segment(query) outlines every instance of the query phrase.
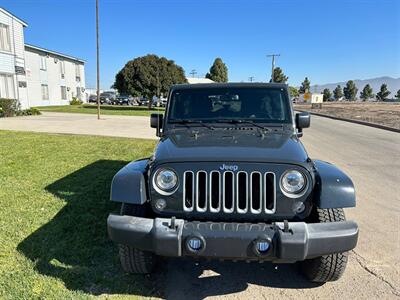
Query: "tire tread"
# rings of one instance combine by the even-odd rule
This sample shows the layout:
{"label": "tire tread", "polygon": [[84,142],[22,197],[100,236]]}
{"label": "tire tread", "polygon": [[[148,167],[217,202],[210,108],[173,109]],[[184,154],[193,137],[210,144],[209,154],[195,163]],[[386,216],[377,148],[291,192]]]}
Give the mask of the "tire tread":
{"label": "tire tread", "polygon": [[[323,256],[312,259],[306,260],[301,263],[301,267],[302,271],[309,280],[316,282],[320,282],[335,281],[339,279],[343,274],[345,270],[348,259],[348,253],[336,253],[332,254]],[[345,215],[343,209],[339,208],[333,209],[320,209],[316,208],[316,213],[319,223],[346,221]]]}

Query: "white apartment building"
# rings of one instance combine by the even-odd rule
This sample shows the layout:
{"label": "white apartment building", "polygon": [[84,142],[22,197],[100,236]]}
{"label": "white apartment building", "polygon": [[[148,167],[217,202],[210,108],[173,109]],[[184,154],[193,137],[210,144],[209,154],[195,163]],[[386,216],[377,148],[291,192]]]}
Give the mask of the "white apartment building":
{"label": "white apartment building", "polygon": [[84,61],[80,59],[32,45],[25,44],[25,57],[26,75],[28,91],[29,106],[63,105],[67,105],[74,97],[86,101],[85,90]]}
{"label": "white apartment building", "polygon": [[23,109],[34,106],[57,105],[63,105],[68,104],[71,99],[75,97],[85,101],[86,97],[85,92],[85,82],[84,61],[78,58],[32,45],[25,44],[24,39],[24,28],[28,26],[24,21],[18,18],[6,10],[0,7],[0,98],[10,98],[17,99]]}
{"label": "white apartment building", "polygon": [[28,106],[25,70],[24,30],[27,24],[4,9],[0,8],[0,98],[7,98],[18,99],[23,107],[27,107]]}

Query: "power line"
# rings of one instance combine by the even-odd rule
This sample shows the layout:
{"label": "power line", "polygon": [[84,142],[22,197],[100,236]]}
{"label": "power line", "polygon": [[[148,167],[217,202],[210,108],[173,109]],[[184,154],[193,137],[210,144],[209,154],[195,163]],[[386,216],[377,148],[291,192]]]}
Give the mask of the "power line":
{"label": "power line", "polygon": [[271,78],[271,82],[274,82],[274,75],[275,61],[275,57],[279,57],[281,55],[279,54],[268,54],[267,57],[272,57],[272,63]]}
{"label": "power line", "polygon": [[248,78],[250,82],[253,82],[254,78],[254,76],[251,76]]}
{"label": "power line", "polygon": [[188,74],[191,74],[193,78],[194,78],[197,73],[198,72],[194,69],[192,69],[192,71]]}

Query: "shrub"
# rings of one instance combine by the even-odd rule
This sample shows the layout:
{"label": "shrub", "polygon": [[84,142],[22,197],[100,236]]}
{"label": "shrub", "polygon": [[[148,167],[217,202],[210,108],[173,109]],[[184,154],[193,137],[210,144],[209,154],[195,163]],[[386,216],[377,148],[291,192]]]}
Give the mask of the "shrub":
{"label": "shrub", "polygon": [[16,114],[18,116],[26,116],[37,115],[41,115],[41,112],[36,108],[28,108],[30,109],[21,110],[17,111]]}
{"label": "shrub", "polygon": [[79,99],[75,97],[72,97],[72,99],[69,103],[71,104],[69,105],[82,105],[83,103],[84,102]]}
{"label": "shrub", "polygon": [[17,100],[15,99],[7,99],[1,98],[0,101],[0,117],[10,117],[14,116],[19,109],[19,104]]}

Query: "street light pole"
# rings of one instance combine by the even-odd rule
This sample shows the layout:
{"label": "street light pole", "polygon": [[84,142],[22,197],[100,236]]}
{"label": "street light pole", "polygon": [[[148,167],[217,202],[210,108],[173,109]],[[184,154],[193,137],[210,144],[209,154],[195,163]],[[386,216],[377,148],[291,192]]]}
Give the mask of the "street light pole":
{"label": "street light pole", "polygon": [[97,70],[97,118],[100,119],[100,74],[99,55],[99,16],[98,5],[99,0],[96,0],[96,50]]}
{"label": "street light pole", "polygon": [[277,57],[281,55],[279,54],[270,54],[266,56],[268,57],[272,57],[272,65],[271,78],[271,82],[274,82],[274,75],[275,61],[275,57]]}

